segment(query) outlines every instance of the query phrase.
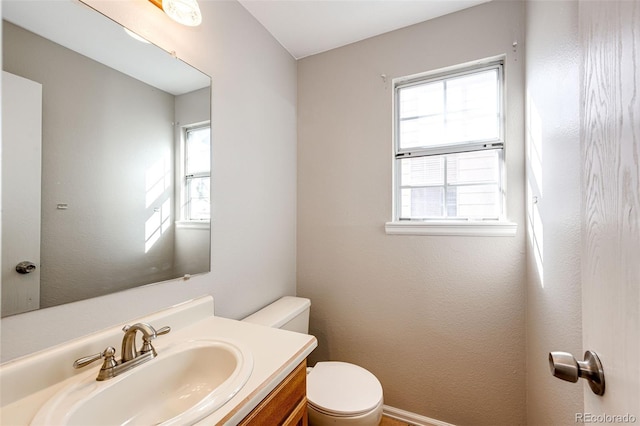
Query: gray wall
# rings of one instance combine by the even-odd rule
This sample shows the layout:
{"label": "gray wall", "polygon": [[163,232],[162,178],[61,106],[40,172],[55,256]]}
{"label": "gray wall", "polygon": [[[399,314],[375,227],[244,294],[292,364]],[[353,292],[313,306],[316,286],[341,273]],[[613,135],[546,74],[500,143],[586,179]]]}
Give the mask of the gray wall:
{"label": "gray wall", "polygon": [[[40,304],[42,308],[97,296],[145,283],[162,281],[174,276],[174,243],[173,226],[161,237],[151,250],[145,252],[145,223],[154,210],[173,195],[173,181],[153,204],[145,208],[146,172],[157,163],[173,164],[173,136],[174,96],[150,86],[5,21],[3,28],[4,43],[3,66],[5,70],[43,84],[41,274]],[[57,210],[57,203],[68,203],[68,210]]]}
{"label": "gray wall", "polygon": [[295,294],[296,248],[296,62],[237,1],[200,1],[204,24],[197,28],[189,28],[174,22],[149,2],[122,2],[86,0],[108,16],[122,23],[213,77],[213,181],[212,272],[193,277],[188,281],[174,281],[147,286],[116,294],[2,319],[2,362],[87,333],[140,316],[203,294],[213,294],[216,302],[216,314],[239,319],[281,296]]}
{"label": "gray wall", "polygon": [[[583,387],[560,381],[549,375],[548,351],[568,351],[578,357],[582,355],[580,247],[581,169],[579,123],[580,52],[578,26],[578,1],[528,1],[527,5],[526,92],[527,183],[531,190],[527,198],[529,228],[527,250],[527,419],[529,425],[564,425],[575,424],[575,413],[582,412]],[[532,203],[533,197],[537,197],[537,204]]]}
{"label": "gray wall", "polygon": [[[381,380],[388,405],[454,424],[512,425],[525,423],[525,260],[523,103],[524,83],[524,56],[520,50],[524,40],[524,2],[495,1],[298,61],[298,294],[311,298],[311,331],[319,340],[319,347],[311,356],[312,361],[329,359],[353,362],[370,370]],[[392,197],[392,78],[404,76],[506,53],[507,115],[506,153],[509,219],[519,224],[516,237],[453,237],[385,235],[384,224],[391,219]]]}

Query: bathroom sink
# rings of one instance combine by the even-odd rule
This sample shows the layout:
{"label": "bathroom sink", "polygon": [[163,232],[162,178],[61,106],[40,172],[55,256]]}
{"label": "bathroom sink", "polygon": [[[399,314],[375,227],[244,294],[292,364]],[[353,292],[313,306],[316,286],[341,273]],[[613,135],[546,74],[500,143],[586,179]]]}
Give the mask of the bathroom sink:
{"label": "bathroom sink", "polygon": [[224,340],[194,340],[159,349],[157,357],[114,378],[104,381],[95,381],[97,370],[77,377],[42,406],[32,421],[31,425],[185,425],[192,424],[211,414],[232,398],[246,383],[253,369],[253,359],[251,353],[232,342]]}

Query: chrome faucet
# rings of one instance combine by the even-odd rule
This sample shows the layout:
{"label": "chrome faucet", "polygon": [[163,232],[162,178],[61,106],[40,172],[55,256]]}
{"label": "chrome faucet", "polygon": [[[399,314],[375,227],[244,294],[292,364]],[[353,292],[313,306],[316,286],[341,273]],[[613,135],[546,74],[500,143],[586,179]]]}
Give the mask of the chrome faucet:
{"label": "chrome faucet", "polygon": [[[81,368],[91,363],[100,359],[105,359],[97,377],[96,380],[101,381],[115,377],[120,374],[157,356],[157,352],[150,342],[159,335],[167,334],[171,331],[170,327],[163,327],[157,331],[150,325],[146,323],[137,323],[131,326],[128,325],[123,328],[124,334],[122,342],[122,357],[120,361],[115,361],[115,348],[111,347],[106,348],[103,352],[78,359],[73,364],[73,368]],[[139,352],[136,349],[136,336],[138,331],[141,332],[143,345]]]}

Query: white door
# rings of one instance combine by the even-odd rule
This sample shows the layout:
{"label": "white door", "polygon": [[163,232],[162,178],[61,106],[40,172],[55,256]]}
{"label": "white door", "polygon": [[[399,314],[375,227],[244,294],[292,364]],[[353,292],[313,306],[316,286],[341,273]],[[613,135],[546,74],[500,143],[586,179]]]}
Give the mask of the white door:
{"label": "white door", "polygon": [[[591,1],[580,0],[580,28],[583,59],[581,128],[583,173],[582,179],[583,205],[582,259],[583,349],[597,352],[602,363],[605,375],[605,394],[600,397],[595,395],[585,386],[585,413],[595,416],[602,416],[598,423],[640,423],[640,0]],[[583,354],[573,354],[581,359]]]}
{"label": "white door", "polygon": [[[40,225],[41,203],[41,149],[42,127],[42,87],[39,83],[2,71],[2,78],[2,282],[2,317],[39,308],[40,278]],[[35,271],[22,275],[16,271],[16,266],[23,261],[32,262],[36,267]]]}

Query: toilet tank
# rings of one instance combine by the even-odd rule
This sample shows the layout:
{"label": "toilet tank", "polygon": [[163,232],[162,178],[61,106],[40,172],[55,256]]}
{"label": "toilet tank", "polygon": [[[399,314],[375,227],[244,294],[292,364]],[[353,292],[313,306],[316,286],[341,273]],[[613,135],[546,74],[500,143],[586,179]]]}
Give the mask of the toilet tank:
{"label": "toilet tank", "polygon": [[310,300],[305,298],[285,296],[242,320],[244,321],[263,325],[274,328],[278,328],[301,333],[308,334]]}

